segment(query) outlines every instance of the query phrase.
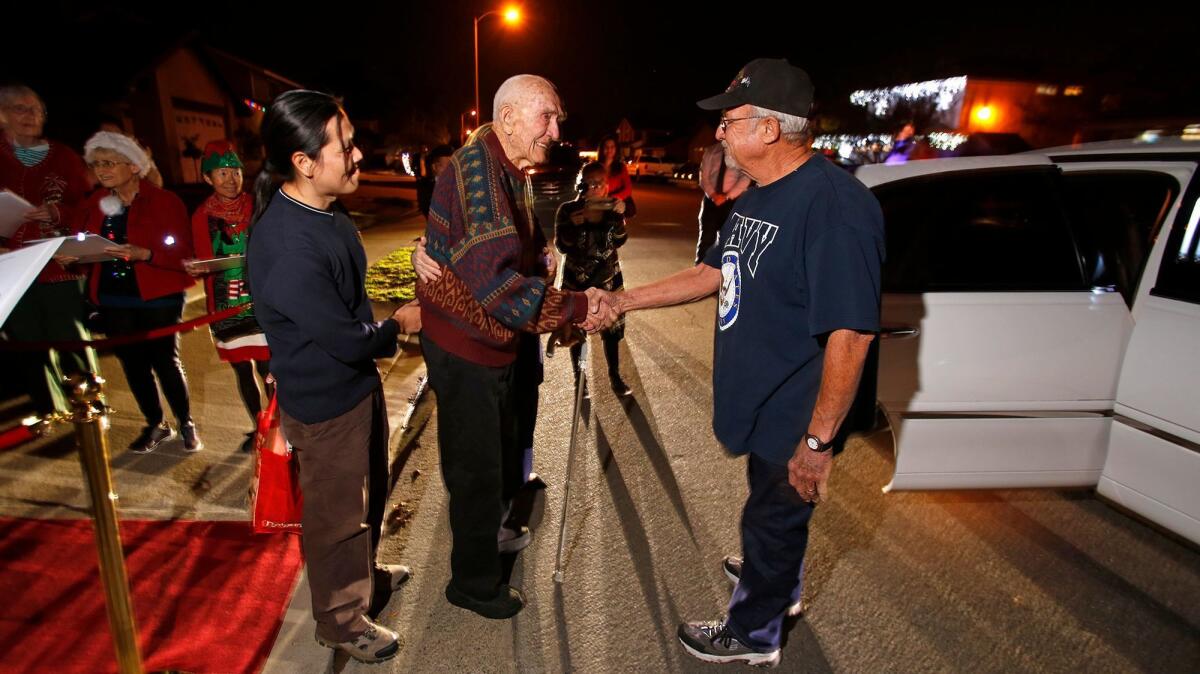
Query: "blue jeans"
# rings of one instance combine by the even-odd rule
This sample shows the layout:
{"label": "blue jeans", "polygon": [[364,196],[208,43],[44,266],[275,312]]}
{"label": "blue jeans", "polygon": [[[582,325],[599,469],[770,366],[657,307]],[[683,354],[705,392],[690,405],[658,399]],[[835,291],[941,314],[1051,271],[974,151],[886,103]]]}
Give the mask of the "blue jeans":
{"label": "blue jeans", "polygon": [[802,587],[803,563],[808,537],[808,525],[815,506],[802,500],[788,481],[787,466],[774,464],[750,453],[747,468],[750,493],[743,510],[742,522],[743,564],[740,580],[734,591],[728,610],[728,626],[744,645],[761,652],[773,651],[780,647],[782,625],[787,608],[799,600]]}

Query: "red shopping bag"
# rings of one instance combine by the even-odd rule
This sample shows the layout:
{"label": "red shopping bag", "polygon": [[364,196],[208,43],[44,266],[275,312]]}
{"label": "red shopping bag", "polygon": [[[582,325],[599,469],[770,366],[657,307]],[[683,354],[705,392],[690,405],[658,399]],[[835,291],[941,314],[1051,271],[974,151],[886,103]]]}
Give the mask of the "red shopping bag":
{"label": "red shopping bag", "polygon": [[276,398],[273,396],[267,408],[258,414],[255,444],[256,454],[255,478],[251,488],[253,527],[256,533],[300,532],[303,500],[300,488],[298,461],[282,432]]}

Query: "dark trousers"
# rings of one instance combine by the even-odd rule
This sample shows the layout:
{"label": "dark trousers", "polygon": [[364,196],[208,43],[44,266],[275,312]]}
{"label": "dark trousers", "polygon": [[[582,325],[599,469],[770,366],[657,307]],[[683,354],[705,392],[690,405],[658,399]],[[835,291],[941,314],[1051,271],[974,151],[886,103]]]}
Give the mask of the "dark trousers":
{"label": "dark trousers", "polygon": [[514,376],[516,389],[516,406],[518,421],[518,444],[523,449],[522,464],[523,480],[527,480],[529,475],[533,470],[533,447],[539,398],[539,388],[544,378],[544,370],[541,358],[540,336],[530,334],[522,334]]}
{"label": "dark trousers", "polygon": [[706,194],[702,199],[700,210],[698,214],[699,234],[695,258],[695,264],[700,264],[708,251],[716,240],[720,230],[733,208],[733,201],[727,201],[718,207]]}
{"label": "dark trousers", "polygon": [[[265,382],[269,374],[270,360],[260,361],[240,361],[230,363],[236,377],[239,394],[250,417],[252,424],[256,423],[258,415],[261,411],[261,397],[264,392],[269,400],[273,395],[274,386]],[[255,376],[255,369],[263,382],[264,390],[260,390],[258,381]]]}
{"label": "dark trousers", "polygon": [[730,628],[742,643],[763,653],[780,647],[782,624],[788,607],[799,600],[802,587],[803,562],[808,538],[808,525],[814,510],[813,504],[803,501],[788,481],[787,466],[770,463],[750,453],[748,460],[748,477],[750,493],[744,507],[741,525],[744,561],[740,580],[734,591],[728,610]]}
{"label": "dark trousers", "polygon": [[[180,425],[190,420],[190,400],[186,376],[179,354],[179,334],[119,347],[113,349],[121,365],[134,398],[148,425],[155,426],[163,421],[163,412],[158,393],[158,385],[160,385],[171,409]],[[176,324],[181,318],[182,304],[164,307],[144,308],[103,307],[101,311],[107,336],[113,337]]]}
{"label": "dark trousers", "polygon": [[449,494],[449,516],[452,535],[451,582],[461,591],[477,598],[490,599],[496,595],[502,577],[497,538],[504,509],[524,483],[516,398],[516,363],[502,367],[490,367],[474,364],[446,352],[429,339],[421,339],[431,385],[437,396],[438,438],[443,479]]}
{"label": "dark trousers", "polygon": [[[63,281],[52,283],[34,282],[16,305],[3,327],[6,337],[17,342],[42,341],[70,341],[90,339],[89,335],[82,323],[84,298],[81,281]],[[51,350],[23,353],[13,360],[22,373],[26,391],[39,415],[70,411],[70,406],[62,389],[62,379],[66,376],[90,372],[99,373],[95,353],[91,348],[79,351]]]}
{"label": "dark trousers", "polygon": [[[619,332],[602,331],[600,334],[610,380],[619,378],[619,345],[623,337],[623,330]],[[575,344],[570,347],[573,367],[573,371],[577,374],[582,353],[582,344]]]}
{"label": "dark trousers", "polygon": [[318,636],[330,642],[351,641],[367,629],[366,615],[373,597],[376,550],[381,535],[388,488],[388,422],[382,388],[378,388],[350,411],[326,421],[306,425],[281,412],[281,425],[285,436],[297,452],[303,497],[302,544],[312,597],[312,609]]}

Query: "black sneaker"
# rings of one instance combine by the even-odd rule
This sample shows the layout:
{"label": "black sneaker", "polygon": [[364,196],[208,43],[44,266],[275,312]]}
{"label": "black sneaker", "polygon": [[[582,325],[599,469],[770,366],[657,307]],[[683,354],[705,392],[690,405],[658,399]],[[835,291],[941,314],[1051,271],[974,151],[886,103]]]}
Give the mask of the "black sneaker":
{"label": "black sneaker", "polygon": [[335,642],[316,637],[317,642],[321,645],[332,649],[343,650],[356,660],[368,663],[376,663],[385,661],[395,656],[399,650],[399,634],[387,628],[367,620],[368,628],[364,633],[351,641]]}
{"label": "black sneaker", "polygon": [[531,533],[528,527],[524,526],[513,528],[502,525],[498,531],[497,544],[499,553],[513,553],[521,551],[531,543]]}
{"label": "black sneaker", "polygon": [[147,454],[152,452],[163,442],[169,440],[175,436],[175,432],[165,420],[156,426],[145,426],[139,435],[128,447],[129,451],[139,454]]}
{"label": "black sneaker", "polygon": [[[739,582],[742,569],[743,562],[742,558],[734,556],[726,556],[723,561],[722,567],[729,580],[735,584]],[[797,617],[802,616],[806,607],[801,599],[787,608],[787,617]]]}
{"label": "black sneaker", "polygon": [[191,453],[197,452],[203,449],[204,445],[198,435],[196,427],[194,422],[190,420],[180,425],[180,432],[183,438],[185,451]]}
{"label": "black sneaker", "polygon": [[780,649],[767,652],[756,651],[741,643],[728,627],[725,620],[705,622],[694,622],[681,624],[678,629],[678,638],[689,654],[703,661],[717,663],[729,663],[740,662],[756,666],[773,667],[780,662]]}
{"label": "black sneaker", "polygon": [[517,614],[525,606],[525,600],[521,591],[508,585],[500,585],[498,592],[495,597],[485,600],[476,599],[457,589],[452,581],[446,586],[445,595],[448,601],[452,604],[471,611],[490,619],[507,619]]}
{"label": "black sneaker", "polygon": [[256,431],[252,431],[247,433],[246,434],[246,439],[239,445],[239,451],[243,453],[250,453],[255,449]]}

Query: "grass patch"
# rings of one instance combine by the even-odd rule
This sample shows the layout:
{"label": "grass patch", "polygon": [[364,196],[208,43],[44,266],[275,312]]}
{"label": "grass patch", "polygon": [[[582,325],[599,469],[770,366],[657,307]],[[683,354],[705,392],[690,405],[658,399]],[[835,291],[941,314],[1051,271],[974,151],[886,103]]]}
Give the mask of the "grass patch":
{"label": "grass patch", "polygon": [[415,287],[416,275],[411,259],[414,247],[399,248],[369,267],[366,276],[366,289],[370,300],[378,302],[407,302],[415,298]]}

